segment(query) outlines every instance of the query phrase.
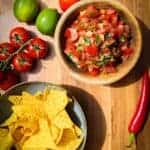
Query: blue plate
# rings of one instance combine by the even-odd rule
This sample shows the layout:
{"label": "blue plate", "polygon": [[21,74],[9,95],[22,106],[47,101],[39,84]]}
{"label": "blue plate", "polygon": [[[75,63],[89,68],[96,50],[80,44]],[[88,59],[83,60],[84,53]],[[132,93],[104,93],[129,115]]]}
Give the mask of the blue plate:
{"label": "blue plate", "polygon": [[[64,87],[58,86],[60,85],[55,85],[50,83],[44,82],[24,82],[19,84],[18,84],[14,86],[5,92],[4,96],[15,95],[21,95],[22,91],[26,91],[32,94],[36,93],[38,91],[43,91],[48,85],[50,88],[64,90]],[[83,134],[84,138],[83,141],[78,150],[84,150],[85,145],[87,136],[87,124],[85,116],[83,111],[80,105],[76,99],[75,99],[72,94],[71,98],[73,99],[73,102],[69,104],[68,103],[67,110],[72,120],[83,130]]]}

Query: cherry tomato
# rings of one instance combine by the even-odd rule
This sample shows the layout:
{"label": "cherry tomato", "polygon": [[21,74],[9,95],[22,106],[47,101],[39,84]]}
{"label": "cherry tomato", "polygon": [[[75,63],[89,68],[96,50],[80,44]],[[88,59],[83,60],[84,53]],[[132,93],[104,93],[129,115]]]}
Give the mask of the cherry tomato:
{"label": "cherry tomato", "polygon": [[59,0],[60,6],[63,11],[67,10],[70,6],[79,1],[80,0]]}
{"label": "cherry tomato", "polygon": [[39,38],[35,38],[31,39],[31,40],[28,46],[27,45],[27,50],[25,50],[26,55],[31,58],[42,58],[46,57],[46,56],[48,53],[48,44],[46,43],[47,42]]}
{"label": "cherry tomato", "polygon": [[21,72],[25,72],[30,71],[33,65],[33,60],[25,55],[24,53],[20,53],[15,56],[14,57],[12,61],[13,66],[16,71]]}
{"label": "cherry tomato", "polygon": [[97,47],[95,45],[92,45],[85,47],[86,52],[91,56],[97,56],[99,51]]}
{"label": "cherry tomato", "polygon": [[16,46],[16,48],[18,48],[26,42],[31,38],[31,36],[30,32],[25,29],[26,28],[21,27],[17,27],[13,29],[12,29],[10,33],[10,37],[8,38],[10,38],[10,42]]}
{"label": "cherry tomato", "polygon": [[5,73],[5,76],[4,81],[3,79],[0,83],[0,89],[5,90],[6,90],[12,86],[18,83],[19,81],[19,76],[15,73],[12,71],[8,71],[10,72]]}
{"label": "cherry tomato", "polygon": [[100,69],[98,68],[91,68],[93,69],[89,69],[89,71],[90,75],[95,76],[99,75],[100,73]]}
{"label": "cherry tomato", "polygon": [[7,43],[4,43],[0,44],[0,61],[3,61],[7,59],[10,55],[12,53],[16,51],[16,49],[13,44],[9,43],[5,42]]}

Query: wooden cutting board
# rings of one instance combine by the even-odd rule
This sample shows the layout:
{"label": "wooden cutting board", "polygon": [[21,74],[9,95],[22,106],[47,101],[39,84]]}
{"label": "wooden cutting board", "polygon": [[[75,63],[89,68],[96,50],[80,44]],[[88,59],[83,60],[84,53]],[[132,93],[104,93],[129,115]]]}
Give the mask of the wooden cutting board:
{"label": "wooden cutting board", "polygon": [[[0,0],[0,42],[8,41],[8,36],[10,29],[17,25],[25,26],[28,29],[33,31],[41,37],[46,39],[50,43],[51,47],[51,52],[50,56],[46,59],[41,61],[33,72],[25,74],[22,77],[24,81],[31,81],[35,80],[46,81],[59,84],[64,84],[79,100],[86,114],[87,119],[88,123],[88,137],[87,144],[85,150],[126,150],[126,146],[128,143],[128,130],[127,130],[129,121],[134,110],[139,96],[141,73],[145,66],[150,64],[150,50],[149,46],[150,40],[150,0],[121,0],[137,17],[140,23],[142,30],[144,40],[143,41],[143,53],[139,62],[133,71],[125,78],[119,82],[110,86],[90,85],[80,82],[71,77],[70,75],[59,62],[57,57],[55,53],[53,37],[49,37],[41,35],[36,29],[35,26],[17,22],[13,15],[12,10],[12,0]],[[144,128],[137,138],[137,150],[150,150],[150,120],[149,118]],[[60,11],[59,5],[57,0],[42,0],[43,6],[55,7]]]}

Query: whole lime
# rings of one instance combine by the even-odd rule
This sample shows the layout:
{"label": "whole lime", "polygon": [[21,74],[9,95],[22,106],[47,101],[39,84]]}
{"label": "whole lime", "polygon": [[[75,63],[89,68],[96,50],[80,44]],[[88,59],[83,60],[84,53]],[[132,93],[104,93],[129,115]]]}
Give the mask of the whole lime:
{"label": "whole lime", "polygon": [[15,17],[20,21],[23,22],[28,22],[33,21],[38,14],[39,8],[39,4],[37,0],[15,0],[14,3],[13,9]]}
{"label": "whole lime", "polygon": [[49,35],[53,35],[54,32],[58,21],[59,15],[58,11],[56,9],[46,8],[42,10],[38,16],[36,20],[36,25],[39,31],[44,34]]}

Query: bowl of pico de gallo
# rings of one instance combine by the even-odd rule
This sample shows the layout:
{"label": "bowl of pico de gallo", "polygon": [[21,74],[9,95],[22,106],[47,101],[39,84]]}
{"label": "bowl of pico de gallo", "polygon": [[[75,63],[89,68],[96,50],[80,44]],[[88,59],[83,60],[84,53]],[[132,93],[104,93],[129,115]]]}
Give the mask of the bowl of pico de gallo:
{"label": "bowl of pico de gallo", "polygon": [[140,56],[141,52],[142,42],[142,38],[140,28],[138,22],[133,14],[122,4],[120,2],[108,0],[85,0],[77,3],[70,7],[62,16],[59,21],[55,31],[55,44],[56,52],[61,62],[68,70],[70,74],[78,80],[83,81],[87,83],[100,84],[111,84],[118,81],[127,75],[133,68],[136,64]]}

